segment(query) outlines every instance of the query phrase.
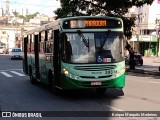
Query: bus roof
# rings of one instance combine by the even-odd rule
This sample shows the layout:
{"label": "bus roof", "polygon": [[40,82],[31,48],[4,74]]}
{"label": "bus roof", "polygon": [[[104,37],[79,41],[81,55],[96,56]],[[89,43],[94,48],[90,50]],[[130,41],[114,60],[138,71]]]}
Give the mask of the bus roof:
{"label": "bus roof", "polygon": [[77,19],[90,18],[101,18],[110,19],[114,19],[123,20],[119,17],[115,17],[105,16],[77,16],[73,17],[59,18],[62,20],[73,19]]}
{"label": "bus roof", "polygon": [[60,28],[58,27],[63,25],[63,21],[64,22],[67,20],[74,20],[78,19],[76,20],[81,19],[89,19],[90,17],[90,19],[94,18],[99,19],[97,18],[101,19],[99,18],[104,19],[113,19],[118,20],[122,22],[122,19],[118,17],[114,17],[104,16],[75,16],[77,17],[72,17],[60,18],[57,20],[55,20],[49,23],[36,28],[25,32],[24,33],[23,35],[25,36],[26,35],[35,33],[33,34],[37,34],[41,31],[45,31],[47,29],[52,29],[50,28],[58,29]]}

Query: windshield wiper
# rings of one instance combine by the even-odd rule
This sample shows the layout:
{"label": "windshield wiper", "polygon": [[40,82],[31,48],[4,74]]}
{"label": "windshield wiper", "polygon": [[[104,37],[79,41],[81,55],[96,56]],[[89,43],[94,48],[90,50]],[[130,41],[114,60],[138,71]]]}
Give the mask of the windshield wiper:
{"label": "windshield wiper", "polygon": [[84,36],[80,30],[77,30],[78,35],[82,38],[82,40],[86,47],[89,47],[89,41],[88,39],[88,43]]}
{"label": "windshield wiper", "polygon": [[107,38],[111,31],[112,30],[108,30],[105,34],[105,36],[103,40],[102,41],[100,40],[102,48],[104,46],[106,41],[107,41]]}

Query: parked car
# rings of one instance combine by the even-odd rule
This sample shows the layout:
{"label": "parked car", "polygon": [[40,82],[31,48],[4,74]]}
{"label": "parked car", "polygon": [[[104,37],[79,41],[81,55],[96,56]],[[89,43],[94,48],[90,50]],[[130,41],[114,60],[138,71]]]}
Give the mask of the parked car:
{"label": "parked car", "polygon": [[[136,52],[134,54],[135,65],[141,65],[142,67],[143,63],[143,58],[141,54]],[[125,56],[125,63],[128,64],[129,64],[129,56]]]}
{"label": "parked car", "polygon": [[12,48],[12,50],[10,54],[11,58],[11,60],[14,59],[22,59],[22,52],[20,48]]}

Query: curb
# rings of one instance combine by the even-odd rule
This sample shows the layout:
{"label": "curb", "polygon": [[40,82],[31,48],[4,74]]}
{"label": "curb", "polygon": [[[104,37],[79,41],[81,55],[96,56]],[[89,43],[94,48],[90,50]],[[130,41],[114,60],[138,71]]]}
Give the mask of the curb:
{"label": "curb", "polygon": [[142,74],[153,75],[160,76],[160,72],[158,71],[149,71],[141,69],[136,69],[132,70],[128,68],[126,68],[126,73],[137,73]]}

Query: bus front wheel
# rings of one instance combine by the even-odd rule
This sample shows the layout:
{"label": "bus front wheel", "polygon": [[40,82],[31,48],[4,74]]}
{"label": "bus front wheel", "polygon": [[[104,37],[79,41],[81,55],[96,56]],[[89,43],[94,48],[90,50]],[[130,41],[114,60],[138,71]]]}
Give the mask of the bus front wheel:
{"label": "bus front wheel", "polygon": [[106,88],[97,88],[96,90],[98,95],[102,95],[106,92]]}

